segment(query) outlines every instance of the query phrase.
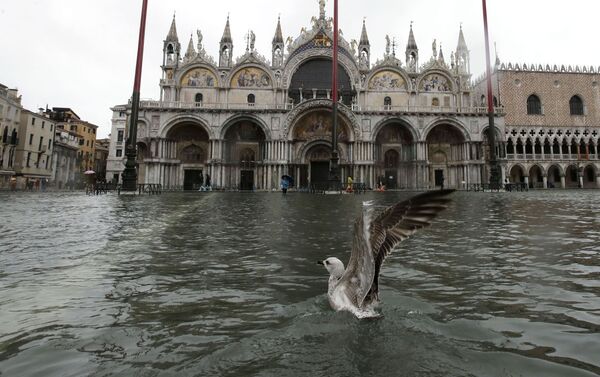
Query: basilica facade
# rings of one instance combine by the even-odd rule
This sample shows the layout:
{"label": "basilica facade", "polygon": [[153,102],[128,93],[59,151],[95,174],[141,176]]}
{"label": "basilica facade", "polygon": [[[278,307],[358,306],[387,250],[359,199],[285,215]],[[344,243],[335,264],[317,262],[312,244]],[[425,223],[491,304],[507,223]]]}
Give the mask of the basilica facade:
{"label": "basilica facade", "polygon": [[[183,50],[177,34],[175,18],[164,42],[160,99],[153,101],[142,101],[137,135],[138,183],[160,183],[166,188],[196,189],[209,179],[213,188],[270,190],[278,187],[281,175],[292,175],[297,187],[308,187],[311,183],[327,181],[332,141],[332,22],[322,7],[297,37],[284,40],[279,20],[276,25],[269,60],[255,50],[255,34],[249,31],[240,55],[235,60],[229,18],[226,23],[217,59],[210,56],[203,47],[201,31]],[[373,58],[365,22],[359,39],[349,41],[339,32],[339,107],[338,148],[342,181],[349,177],[372,188],[384,183],[388,188],[424,189],[440,186],[459,188],[488,181],[488,168],[486,163],[488,122],[487,109],[480,105],[471,81],[470,56],[462,30],[458,30],[456,50],[447,59],[435,41],[425,55],[418,47],[412,27],[402,57],[396,50],[396,43],[388,38],[384,55],[378,59]],[[107,180],[118,180],[122,171],[130,104],[113,106],[110,154],[107,166]],[[501,153],[504,147],[505,131],[503,110],[498,106],[495,121]]]}

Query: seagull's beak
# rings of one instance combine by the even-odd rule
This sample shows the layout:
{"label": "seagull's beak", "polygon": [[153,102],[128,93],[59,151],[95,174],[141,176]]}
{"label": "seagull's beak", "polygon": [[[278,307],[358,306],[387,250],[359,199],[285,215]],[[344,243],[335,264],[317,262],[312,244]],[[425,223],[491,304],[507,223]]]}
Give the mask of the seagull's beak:
{"label": "seagull's beak", "polygon": [[318,261],[315,263],[322,265],[324,265],[323,261]]}

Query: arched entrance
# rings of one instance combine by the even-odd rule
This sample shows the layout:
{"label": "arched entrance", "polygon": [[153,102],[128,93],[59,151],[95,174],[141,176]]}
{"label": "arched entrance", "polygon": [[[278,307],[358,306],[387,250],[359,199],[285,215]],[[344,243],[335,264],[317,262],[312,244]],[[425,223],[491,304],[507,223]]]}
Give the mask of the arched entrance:
{"label": "arched entrance", "polygon": [[264,132],[258,124],[250,120],[241,120],[231,125],[227,130],[225,134],[224,148],[222,157],[225,162],[225,172],[224,183],[225,187],[232,189],[246,190],[263,189],[263,162],[266,154],[265,149],[265,143],[266,137]]}
{"label": "arched entrance", "polygon": [[[293,127],[291,139],[293,155],[298,156],[294,165],[289,168],[290,174],[298,178],[299,187],[309,187],[310,183],[326,182],[328,179],[331,154],[332,124],[332,113],[328,108],[309,112],[300,117]],[[352,175],[352,167],[349,163],[348,152],[350,148],[351,130],[346,120],[341,115],[338,119],[338,145],[340,176],[343,181],[348,175]]]}
{"label": "arched entrance", "polygon": [[529,173],[529,187],[539,189],[544,188],[543,177],[543,173],[541,168],[539,165],[535,165],[530,168]]}
{"label": "arched entrance", "polygon": [[434,127],[429,133],[426,138],[427,144],[429,175],[429,187],[461,187],[461,182],[465,180],[463,167],[460,162],[464,160],[466,145],[466,141],[462,132],[456,127],[450,124],[441,124]]}
{"label": "arched entrance", "polygon": [[416,150],[415,141],[413,135],[408,127],[402,123],[398,122],[393,122],[387,124],[381,128],[376,137],[375,149],[377,184],[384,184],[388,189],[403,188],[417,188],[417,182],[415,181],[416,173],[416,168],[415,164],[416,156]]}
{"label": "arched entrance", "polygon": [[596,177],[596,170],[593,165],[587,165],[584,170],[583,173],[583,187],[586,188],[597,188]]}
{"label": "arched entrance", "polygon": [[509,179],[510,183],[524,183],[525,181],[525,172],[523,168],[519,165],[516,165],[511,168],[509,175],[510,177]]}
{"label": "arched entrance", "polygon": [[[175,125],[168,132],[166,136],[167,142],[163,147],[163,158],[168,158],[177,160],[178,164],[175,179],[171,174],[167,174],[165,178],[166,182],[165,186],[170,186],[169,181],[176,181],[178,185],[182,186],[184,190],[198,190],[203,183],[206,172],[207,174],[206,163],[209,156],[209,136],[206,130],[200,125],[196,123],[186,121]],[[171,170],[172,166],[169,166],[167,170]]]}
{"label": "arched entrance", "polygon": [[548,188],[560,188],[561,186],[561,173],[560,169],[557,165],[553,165],[548,168]]}
{"label": "arched entrance", "polygon": [[580,187],[578,168],[576,165],[571,165],[569,166],[568,166],[565,172],[565,184],[566,188],[576,188]]}
{"label": "arched entrance", "polygon": [[[309,178],[309,181],[315,183],[328,181],[329,177],[329,172],[331,153],[331,145],[318,144],[310,148],[306,153],[306,157],[308,169],[307,174]],[[301,174],[301,182],[305,179]]]}

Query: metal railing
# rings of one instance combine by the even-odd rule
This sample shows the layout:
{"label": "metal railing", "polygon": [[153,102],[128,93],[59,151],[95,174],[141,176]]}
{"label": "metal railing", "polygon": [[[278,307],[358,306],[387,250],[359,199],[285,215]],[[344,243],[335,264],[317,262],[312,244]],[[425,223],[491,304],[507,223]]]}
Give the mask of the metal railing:
{"label": "metal railing", "polygon": [[482,192],[490,191],[494,192],[498,192],[502,190],[509,192],[516,191],[527,191],[530,189],[526,183],[512,183],[497,185],[491,185],[488,183],[475,183],[467,185],[467,191]]}
{"label": "metal railing", "polygon": [[282,104],[267,104],[245,103],[216,103],[194,102],[189,102],[173,101],[169,102],[161,101],[141,101],[140,108],[151,109],[210,109],[233,110],[292,110],[294,105],[290,103]]}
{"label": "metal railing", "polygon": [[352,183],[351,191],[348,189],[348,185],[341,182],[334,182],[336,183],[328,182],[316,182],[310,184],[308,192],[314,194],[321,194],[327,192],[345,192],[357,194],[363,194],[367,191],[367,187],[366,183],[358,182]]}
{"label": "metal railing", "polygon": [[[363,112],[395,112],[418,113],[448,113],[471,114],[479,114],[484,115],[488,113],[487,107],[468,107],[446,106],[393,106],[389,105],[371,106],[360,106],[356,104],[352,104],[352,111]],[[504,108],[502,107],[495,107],[495,114],[504,114]]]}
{"label": "metal railing", "polygon": [[[281,110],[288,111],[301,104],[290,103],[292,102],[275,104],[239,103],[218,103],[196,102],[170,101],[160,101],[142,100],[140,104],[141,108],[150,109],[209,109],[232,110]],[[447,106],[393,106],[389,105],[369,106],[361,106],[357,104],[350,105],[352,111],[361,112],[384,112],[423,113],[447,113],[470,114],[477,114],[486,115],[488,110],[487,107],[469,107]],[[504,114],[504,108],[502,107],[495,107],[495,114]]]}
{"label": "metal railing", "polygon": [[[151,195],[158,195],[162,194],[162,185],[160,184],[138,184],[137,187],[137,191],[136,189],[138,195],[146,194]],[[119,184],[116,189],[118,194],[120,195],[123,190],[121,184]]]}

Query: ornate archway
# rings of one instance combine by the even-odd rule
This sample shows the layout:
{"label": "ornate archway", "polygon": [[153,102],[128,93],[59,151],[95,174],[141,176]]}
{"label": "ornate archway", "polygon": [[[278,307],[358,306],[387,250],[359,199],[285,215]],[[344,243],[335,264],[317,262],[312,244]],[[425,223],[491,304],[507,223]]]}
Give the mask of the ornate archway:
{"label": "ornate archway", "polygon": [[225,172],[223,185],[227,188],[232,189],[247,190],[262,189],[266,188],[264,162],[266,158],[266,137],[265,133],[260,125],[250,119],[242,119],[231,124],[226,130],[224,136],[224,141],[221,158],[224,163]]}
{"label": "ornate archway", "polygon": [[416,175],[416,140],[410,127],[401,121],[396,120],[392,120],[381,127],[377,133],[375,139],[375,152],[377,185],[385,185],[388,189],[403,188],[417,188],[417,183],[415,179]]}
{"label": "ornate archway", "polygon": [[[307,187],[311,183],[318,183],[314,181],[328,180],[325,175],[329,168],[329,160],[331,156],[331,144],[333,125],[331,110],[326,108],[319,108],[306,112],[299,117],[291,128],[289,135],[292,154],[294,158],[290,165],[289,174],[295,177],[300,187]],[[345,118],[341,115],[338,119],[338,150],[340,159],[339,163],[342,180],[346,179],[348,175],[352,175],[351,155],[350,154],[353,136],[352,129]]]}
{"label": "ornate archway", "polygon": [[454,125],[442,123],[435,126],[429,131],[426,137],[429,173],[429,187],[461,187],[466,180],[464,167],[462,163],[467,160],[468,146],[466,138],[463,132]]}
{"label": "ornate archway", "polygon": [[[296,69],[291,78],[288,90],[288,97],[293,103],[298,104],[306,100],[313,99],[331,99],[332,77],[332,60],[326,57],[315,57],[301,63],[301,65]],[[345,105],[350,106],[356,93],[353,87],[350,76],[345,69],[342,64],[338,64],[338,83],[339,93],[341,100]]]}
{"label": "ornate archway", "polygon": [[175,164],[168,164],[165,167],[164,177],[163,181],[165,186],[182,186],[184,190],[198,190],[203,184],[207,171],[207,162],[209,158],[210,144],[209,135],[205,128],[200,124],[189,120],[184,120],[175,124],[168,129],[166,133],[166,139],[164,143],[158,147],[161,158],[177,161]]}

